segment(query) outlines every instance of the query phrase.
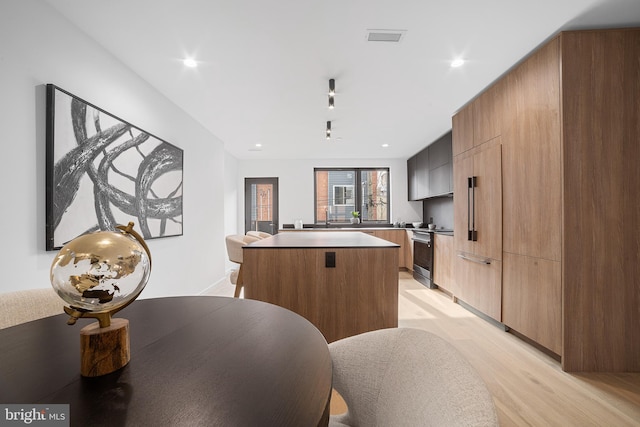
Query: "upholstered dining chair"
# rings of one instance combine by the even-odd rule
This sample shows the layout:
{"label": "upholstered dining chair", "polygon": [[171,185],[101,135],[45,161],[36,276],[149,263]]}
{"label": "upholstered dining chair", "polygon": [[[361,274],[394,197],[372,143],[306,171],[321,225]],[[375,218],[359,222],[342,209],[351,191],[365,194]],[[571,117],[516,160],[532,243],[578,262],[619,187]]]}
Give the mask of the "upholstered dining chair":
{"label": "upholstered dining chair", "polygon": [[329,346],[333,362],[333,387],[343,398],[347,406],[347,413],[331,416],[329,425],[334,427],[345,426],[499,426],[493,399],[481,377],[453,346],[441,338],[426,331],[408,328],[394,328],[372,331],[333,342]]}
{"label": "upholstered dining chair", "polygon": [[267,238],[272,236],[272,235],[266,232],[252,230],[248,230],[246,234],[248,236],[252,236],[261,239]]}
{"label": "upholstered dining chair", "polygon": [[252,242],[261,240],[257,237],[246,235],[227,235],[225,239],[228,256],[230,261],[239,264],[239,268],[231,272],[230,277],[231,284],[235,284],[234,298],[239,298],[243,283],[242,271],[243,253],[242,247]]}
{"label": "upholstered dining chair", "polygon": [[42,318],[64,313],[63,307],[64,303],[52,288],[43,288],[41,289],[32,289],[16,291],[0,294],[0,329],[6,328]]}

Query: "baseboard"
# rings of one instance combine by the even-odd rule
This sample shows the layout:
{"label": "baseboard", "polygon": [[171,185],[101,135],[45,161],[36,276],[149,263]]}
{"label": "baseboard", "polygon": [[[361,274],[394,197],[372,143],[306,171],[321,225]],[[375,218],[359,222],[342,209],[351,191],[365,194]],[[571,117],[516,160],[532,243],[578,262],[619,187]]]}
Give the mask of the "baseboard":
{"label": "baseboard", "polygon": [[227,281],[228,283],[228,278],[230,274],[233,269],[230,269],[225,272],[225,276],[221,278],[212,284],[202,290],[197,294],[199,295],[203,295],[210,294],[215,288],[224,285]]}
{"label": "baseboard", "polygon": [[457,297],[455,302],[467,310],[486,321],[502,330],[506,332],[509,330],[508,326],[485,314],[466,303],[458,298]]}

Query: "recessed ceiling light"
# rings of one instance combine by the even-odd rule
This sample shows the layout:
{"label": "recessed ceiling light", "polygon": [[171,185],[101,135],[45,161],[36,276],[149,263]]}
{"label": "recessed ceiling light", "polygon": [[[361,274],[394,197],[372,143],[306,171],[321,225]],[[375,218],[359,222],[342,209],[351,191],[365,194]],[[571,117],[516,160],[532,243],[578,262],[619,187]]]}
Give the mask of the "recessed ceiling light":
{"label": "recessed ceiling light", "polygon": [[196,61],[192,58],[185,58],[183,62],[184,65],[190,68],[194,68],[198,65]]}
{"label": "recessed ceiling light", "polygon": [[262,147],[262,144],[258,143],[256,143],[255,146],[258,147]]}
{"label": "recessed ceiling light", "polygon": [[387,143],[380,145],[384,148],[390,147],[389,146],[389,144]]}
{"label": "recessed ceiling light", "polygon": [[464,59],[460,58],[457,58],[452,61],[450,65],[452,68],[456,68],[461,66],[465,63]]}

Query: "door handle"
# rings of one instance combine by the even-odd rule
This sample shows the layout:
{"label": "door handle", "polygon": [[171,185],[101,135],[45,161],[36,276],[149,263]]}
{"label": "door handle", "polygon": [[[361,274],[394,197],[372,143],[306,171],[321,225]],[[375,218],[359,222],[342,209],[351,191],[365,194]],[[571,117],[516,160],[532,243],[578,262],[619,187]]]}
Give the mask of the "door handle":
{"label": "door handle", "polygon": [[467,178],[468,182],[468,211],[467,209],[468,217],[468,241],[477,241],[477,232],[475,229],[475,188],[477,185],[477,176],[472,176]]}
{"label": "door handle", "polygon": [[468,238],[467,236],[468,241],[472,241],[472,235],[471,214],[471,208],[472,204],[471,200],[472,196],[472,186],[471,177],[467,177],[467,230]]}

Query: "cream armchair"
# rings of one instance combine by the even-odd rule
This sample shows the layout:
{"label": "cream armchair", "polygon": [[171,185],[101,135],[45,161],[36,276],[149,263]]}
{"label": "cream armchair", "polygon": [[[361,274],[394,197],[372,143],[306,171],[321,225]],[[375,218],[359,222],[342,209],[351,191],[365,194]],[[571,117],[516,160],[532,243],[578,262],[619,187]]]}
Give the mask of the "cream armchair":
{"label": "cream armchair", "polygon": [[347,406],[347,413],[330,416],[330,426],[443,426],[499,426],[493,399],[481,377],[453,346],[437,336],[422,330],[406,328],[394,328],[373,331],[339,340],[329,344],[333,365],[333,386],[344,399]]}
{"label": "cream armchair", "polygon": [[242,247],[250,243],[261,239],[257,237],[246,235],[228,235],[225,239],[229,260],[240,265],[238,269],[231,272],[230,279],[231,283],[236,285],[234,295],[235,298],[239,298],[243,283],[242,271],[243,255]]}
{"label": "cream armchair", "polygon": [[42,318],[64,313],[64,302],[51,287],[48,288],[23,290],[0,294],[0,329],[2,329]]}
{"label": "cream armchair", "polygon": [[260,239],[262,239],[267,238],[272,236],[271,234],[264,232],[251,230],[246,233],[247,237],[248,236],[256,237]]}

